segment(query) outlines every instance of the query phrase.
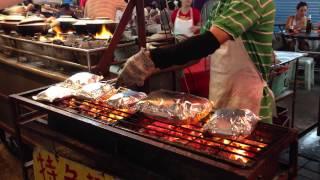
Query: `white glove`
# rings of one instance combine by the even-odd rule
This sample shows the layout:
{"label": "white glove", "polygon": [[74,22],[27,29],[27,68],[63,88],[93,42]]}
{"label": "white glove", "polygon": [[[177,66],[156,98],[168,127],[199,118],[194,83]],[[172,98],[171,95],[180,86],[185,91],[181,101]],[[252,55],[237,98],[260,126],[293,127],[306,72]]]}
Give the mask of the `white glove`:
{"label": "white glove", "polygon": [[143,86],[146,79],[156,71],[155,65],[149,56],[148,51],[144,48],[139,51],[139,52],[128,59],[123,68],[117,80],[116,86],[125,86],[129,87],[136,86]]}

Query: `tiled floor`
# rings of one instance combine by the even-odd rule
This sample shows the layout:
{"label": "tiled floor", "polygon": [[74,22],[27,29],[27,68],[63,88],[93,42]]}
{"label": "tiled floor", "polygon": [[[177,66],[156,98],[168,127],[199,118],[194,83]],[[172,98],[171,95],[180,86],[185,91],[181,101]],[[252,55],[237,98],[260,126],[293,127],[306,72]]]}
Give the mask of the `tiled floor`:
{"label": "tiled floor", "polygon": [[317,134],[317,130],[315,128],[314,130],[310,132],[303,137],[299,140],[299,154],[300,158],[302,158],[306,160],[304,164],[300,167],[299,172],[299,179],[305,179],[320,180],[320,138]]}
{"label": "tiled floor", "polygon": [[[320,180],[320,138],[317,134],[317,130],[313,129],[312,131],[307,134],[299,140],[299,148],[298,167],[298,180]],[[284,162],[288,162],[288,155],[286,152],[280,159]]]}
{"label": "tiled floor", "polygon": [[[299,83],[298,86],[296,99],[295,118],[295,128],[296,128],[301,132],[307,129],[311,126],[316,122],[317,122],[319,107],[320,89],[320,74],[316,72],[315,77],[316,81],[316,85],[313,87],[311,91],[306,90],[303,83]],[[279,103],[280,106],[288,108],[291,112],[291,98],[288,98],[283,101]]]}
{"label": "tiled floor", "polygon": [[0,180],[21,180],[21,170],[19,161],[15,157],[11,155],[0,141]]}

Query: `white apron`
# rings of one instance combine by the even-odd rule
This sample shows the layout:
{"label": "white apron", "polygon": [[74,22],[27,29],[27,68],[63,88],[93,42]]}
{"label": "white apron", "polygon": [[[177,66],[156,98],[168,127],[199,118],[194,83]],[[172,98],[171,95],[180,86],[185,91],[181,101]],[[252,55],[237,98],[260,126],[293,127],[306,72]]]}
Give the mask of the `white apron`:
{"label": "white apron", "polygon": [[259,115],[262,97],[263,97],[263,89],[267,86],[261,75],[252,61],[247,52],[243,44],[242,40],[239,38],[234,41],[230,40],[221,45],[221,46],[211,57],[210,80],[209,99],[214,102],[216,108],[228,108],[249,109],[257,115]]}
{"label": "white apron", "polygon": [[188,37],[190,37],[194,35],[194,34],[191,30],[192,25],[193,27],[193,12],[191,8],[190,12],[191,18],[188,20],[186,20],[179,18],[180,10],[178,10],[176,20],[175,18],[174,27],[174,34],[177,35],[184,35]]}

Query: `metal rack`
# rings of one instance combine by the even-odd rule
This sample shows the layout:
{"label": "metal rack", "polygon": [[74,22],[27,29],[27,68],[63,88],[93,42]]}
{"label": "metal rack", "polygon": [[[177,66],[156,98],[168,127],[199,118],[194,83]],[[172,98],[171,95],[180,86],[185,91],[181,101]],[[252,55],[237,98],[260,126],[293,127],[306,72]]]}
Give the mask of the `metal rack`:
{"label": "metal rack", "polygon": [[[287,90],[280,95],[281,96],[276,97],[276,103],[284,100],[287,98],[291,97],[292,98],[291,109],[292,107],[291,116],[291,120],[289,117],[288,121],[290,122],[283,122],[283,124],[285,124],[289,123],[289,127],[294,128],[295,114],[296,98],[297,80],[297,75],[299,60],[300,57],[296,57],[298,58],[296,58],[281,62],[281,63],[273,65],[271,71],[271,73],[278,67],[282,65],[288,64],[292,62],[295,62],[296,64],[294,71],[295,71],[294,75],[293,86],[292,90]],[[272,84],[273,77],[272,79],[271,77],[271,81],[268,83]],[[305,53],[301,58],[302,57],[306,55]]]}
{"label": "metal rack", "polygon": [[[61,65],[76,68],[81,70],[85,70],[90,72],[94,66],[98,64],[103,53],[109,47],[103,47],[91,49],[84,49],[80,48],[57,45],[52,43],[48,43],[26,39],[19,37],[15,37],[8,35],[0,34],[0,47],[7,50],[12,51],[19,61],[21,56],[29,56],[36,57],[42,61],[47,61]],[[135,41],[123,43],[117,45],[116,47],[119,48],[135,45]]]}

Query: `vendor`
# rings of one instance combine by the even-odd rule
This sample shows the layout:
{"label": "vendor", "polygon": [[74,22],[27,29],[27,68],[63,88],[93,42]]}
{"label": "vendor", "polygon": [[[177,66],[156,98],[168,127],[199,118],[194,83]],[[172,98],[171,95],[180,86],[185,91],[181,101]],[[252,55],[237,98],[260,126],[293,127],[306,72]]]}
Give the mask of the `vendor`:
{"label": "vendor", "polygon": [[111,4],[108,0],[87,0],[85,5],[84,14],[85,17],[95,19],[93,18],[102,17],[108,17],[112,19],[113,20],[115,20],[116,11],[117,7],[118,9],[120,8],[124,9],[126,6],[125,1],[123,0],[113,0]]}
{"label": "vendor", "polygon": [[297,5],[296,10],[296,15],[292,16],[289,16],[286,23],[286,30],[287,32],[292,31],[296,33],[300,32],[301,30],[305,30],[306,28],[307,19],[306,14],[308,10],[308,7],[307,3],[303,2],[299,2]]}
{"label": "vendor", "polygon": [[201,20],[200,22],[200,12],[196,9],[191,7],[192,3],[192,0],[181,0],[181,7],[173,12],[171,16],[173,24],[174,30],[174,34],[177,35],[184,35],[188,37],[190,37],[198,33],[199,33]]}
{"label": "vendor", "polygon": [[[0,2],[1,7],[3,5],[3,7],[9,6],[11,7],[8,7],[3,10],[4,15],[5,14],[10,15],[18,14],[23,15],[28,15],[26,14],[33,10],[34,6],[32,3],[25,4],[23,3],[20,4],[18,2],[20,1],[13,1],[19,4],[14,4],[13,6],[12,6],[9,5],[13,3],[6,3]],[[3,8],[0,8],[0,10],[1,9]],[[4,2],[6,2],[5,0]]]}
{"label": "vendor", "polygon": [[0,3],[0,10],[6,8],[17,4],[23,2],[23,0],[1,0]]}
{"label": "vendor", "polygon": [[275,7],[273,1],[247,0],[243,1],[227,0],[219,0],[218,4],[211,14],[202,34],[190,38],[180,43],[168,47],[149,50],[143,49],[127,61],[117,80],[117,85],[124,86],[142,86],[148,77],[160,69],[163,69],[173,65],[180,65],[185,64],[190,61],[211,55],[211,62],[210,83],[209,98],[214,104],[216,109],[223,108],[229,108],[248,109],[260,116],[263,121],[270,123],[272,122],[272,106],[274,103],[273,95],[266,83],[272,62],[272,37],[274,25]]}

